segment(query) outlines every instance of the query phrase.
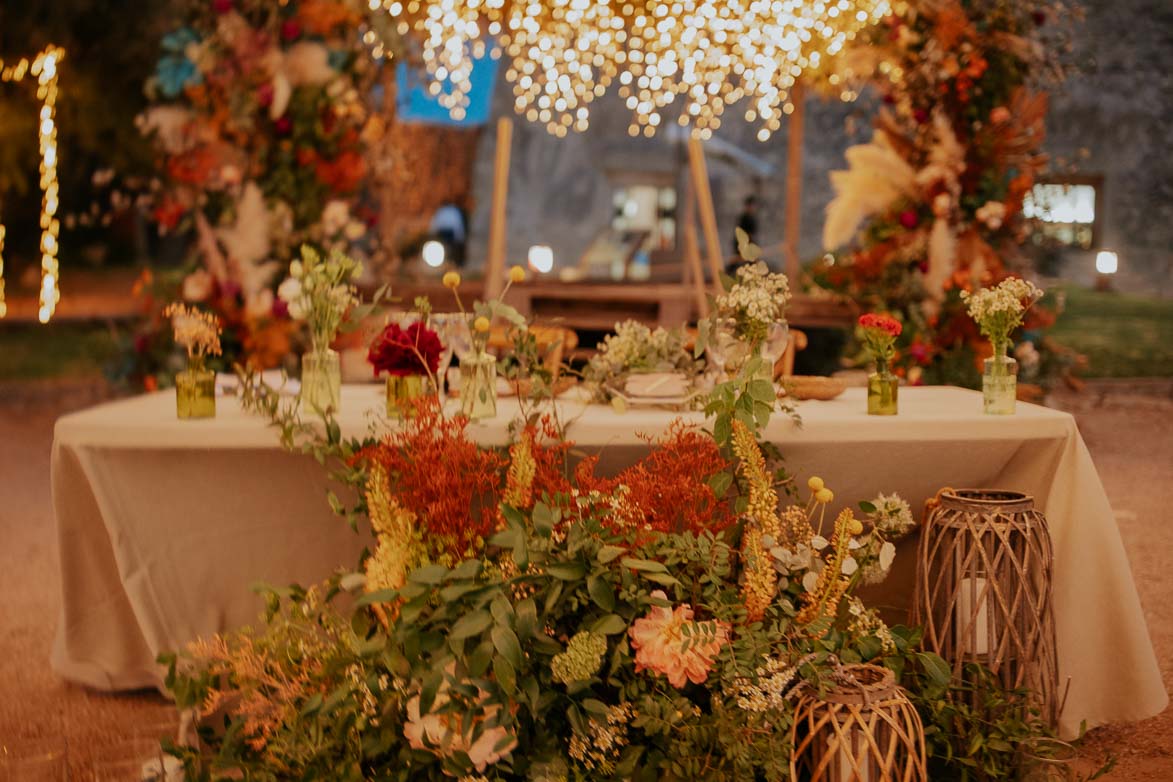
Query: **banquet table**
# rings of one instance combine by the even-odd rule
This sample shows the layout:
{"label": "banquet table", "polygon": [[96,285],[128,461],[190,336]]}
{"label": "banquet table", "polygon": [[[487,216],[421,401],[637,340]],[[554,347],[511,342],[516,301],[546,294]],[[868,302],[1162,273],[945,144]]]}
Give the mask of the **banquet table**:
{"label": "banquet table", "polygon": [[[243,411],[235,397],[220,397],[215,419],[177,421],[172,390],[112,402],[60,418],[56,426],[52,465],[52,490],[59,543],[63,601],[52,657],[54,669],[67,679],[109,691],[161,685],[162,673],[154,658],[199,637],[253,623],[264,606],[250,585],[310,583],[356,564],[370,538],[355,533],[327,507],[325,472],[313,459],[284,451],[268,421]],[[1033,496],[1049,520],[1055,555],[1054,596],[1061,690],[1069,686],[1060,730],[1070,737],[1080,726],[1144,718],[1162,711],[1168,701],[1113,512],[1073,417],[1060,411],[1021,402],[1016,416],[985,416],[978,392],[948,387],[902,388],[898,417],[866,416],[864,389],[852,388],[833,401],[799,403],[800,422],[775,414],[763,437],[780,445],[788,468],[801,481],[819,474],[836,493],[832,509],[896,491],[918,509],[943,486],[1021,490]],[[641,435],[657,435],[679,416],[703,424],[703,415],[650,408],[615,409],[572,398],[559,401],[559,415],[579,449],[601,453],[601,470],[615,470],[636,459],[648,447]],[[344,386],[339,422],[345,436],[361,436],[385,429],[381,386]],[[915,567],[915,540],[901,544],[890,580],[864,598],[897,614],[910,604]],[[518,402],[502,399],[497,418],[468,425],[470,435],[483,445],[505,445]]]}

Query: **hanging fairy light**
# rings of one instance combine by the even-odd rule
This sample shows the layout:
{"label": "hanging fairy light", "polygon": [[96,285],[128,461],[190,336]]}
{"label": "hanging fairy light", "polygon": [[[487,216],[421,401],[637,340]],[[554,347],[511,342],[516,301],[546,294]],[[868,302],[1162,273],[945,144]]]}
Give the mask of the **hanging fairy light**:
{"label": "hanging fairy light", "polygon": [[692,127],[703,138],[719,127],[725,108],[745,100],[747,121],[761,123],[759,138],[766,139],[793,109],[788,96],[799,76],[822,72],[858,33],[890,12],[887,0],[564,0],[370,0],[398,21],[400,34],[415,32],[434,93],[455,117],[467,106],[472,59],[501,50],[511,59],[505,76],[513,85],[515,111],[559,136],[589,126],[589,104],[618,81],[618,93],[632,111],[631,135],[653,135],[670,110],[678,112],[680,124]]}
{"label": "hanging fairy light", "polygon": [[[14,63],[6,64],[0,59],[0,82],[21,82],[29,75],[37,82],[37,97],[40,102],[38,121],[39,148],[41,159],[39,169],[39,183],[42,194],[40,219],[41,285],[39,296],[38,320],[46,324],[54,313],[60,295],[58,287],[59,273],[57,257],[60,225],[56,215],[59,205],[59,187],[57,173],[57,144],[56,105],[58,97],[58,65],[65,55],[63,48],[50,45],[32,59],[22,58]],[[3,265],[2,253],[5,228],[0,224],[0,318],[6,315],[7,308],[4,298]]]}

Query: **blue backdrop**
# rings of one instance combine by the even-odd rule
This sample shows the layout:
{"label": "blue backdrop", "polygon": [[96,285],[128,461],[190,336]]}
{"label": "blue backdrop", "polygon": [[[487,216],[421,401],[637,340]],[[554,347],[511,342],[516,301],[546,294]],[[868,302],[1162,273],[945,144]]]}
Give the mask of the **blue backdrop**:
{"label": "blue backdrop", "polygon": [[409,67],[406,63],[400,62],[397,68],[397,105],[398,117],[404,121],[463,127],[470,127],[486,124],[490,118],[492,96],[499,61],[487,55],[474,61],[470,79],[471,87],[466,115],[461,121],[453,120],[446,109],[427,90],[429,77],[422,69]]}

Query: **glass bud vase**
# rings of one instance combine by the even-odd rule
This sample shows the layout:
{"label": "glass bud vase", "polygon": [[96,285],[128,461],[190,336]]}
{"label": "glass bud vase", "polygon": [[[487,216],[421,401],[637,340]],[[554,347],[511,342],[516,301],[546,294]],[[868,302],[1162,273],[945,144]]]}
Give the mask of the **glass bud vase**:
{"label": "glass bud vase", "polygon": [[867,411],[868,415],[896,415],[898,411],[898,394],[899,378],[891,372],[888,360],[877,358],[876,363],[876,371],[868,376]]}
{"label": "glass bud vase", "polygon": [[482,349],[469,356],[461,365],[461,412],[472,421],[495,417],[497,399],[496,380],[497,366],[495,356]]}
{"label": "glass bud vase", "polygon": [[194,365],[176,374],[176,395],[177,417],[181,419],[213,418],[216,412],[215,387],[215,372],[200,365]]}
{"label": "glass bud vase", "polygon": [[1016,408],[1018,362],[1007,355],[1008,343],[995,343],[993,356],[984,360],[984,368],[982,381],[984,413],[994,415],[1014,415]]}
{"label": "glass bud vase", "polygon": [[312,409],[337,411],[340,407],[341,385],[341,372],[340,357],[337,352],[327,347],[322,348],[316,347],[302,357],[302,365],[300,399],[302,404]]}
{"label": "glass bud vase", "polygon": [[389,418],[408,418],[414,415],[416,409],[414,405],[415,400],[419,399],[430,391],[430,383],[424,375],[388,375],[386,379],[386,413]]}

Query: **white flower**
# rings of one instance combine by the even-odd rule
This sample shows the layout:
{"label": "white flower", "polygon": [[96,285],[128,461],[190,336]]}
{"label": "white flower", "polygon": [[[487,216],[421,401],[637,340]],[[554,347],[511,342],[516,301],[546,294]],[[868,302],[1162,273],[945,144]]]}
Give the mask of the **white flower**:
{"label": "white flower", "polygon": [[282,282],[278,289],[278,297],[287,305],[290,317],[296,320],[304,320],[307,314],[304,293],[301,282],[292,276]]}
{"label": "white flower", "polygon": [[952,197],[946,193],[940,193],[934,199],[932,205],[932,210],[935,216],[940,217],[947,216],[952,206]]}
{"label": "white flower", "polygon": [[182,297],[188,302],[201,302],[207,299],[211,294],[214,281],[212,276],[205,268],[201,267],[185,277],[182,286]]}
{"label": "white flower", "polygon": [[350,221],[349,205],[344,201],[335,199],[328,202],[323,210],[321,220],[323,228],[326,234],[331,236],[340,232]]}
{"label": "white flower", "polygon": [[245,315],[251,319],[259,319],[267,317],[272,313],[272,309],[274,302],[274,297],[272,292],[269,288],[264,288],[248,296],[245,302]]}
{"label": "white flower", "polygon": [[1002,202],[993,201],[989,201],[975,212],[975,217],[980,221],[986,224],[990,229],[995,230],[1001,227],[1005,218],[1006,208]]}
{"label": "white flower", "polygon": [[136,118],[136,125],[143,136],[155,135],[161,149],[168,154],[178,154],[190,147],[194,139],[189,132],[194,116],[193,112],[177,106],[164,105],[152,107]]}
{"label": "white flower", "polygon": [[897,494],[888,495],[880,494],[870,503],[876,508],[871,517],[876,529],[887,537],[897,539],[909,533],[917,525],[908,503]]}
{"label": "white flower", "polygon": [[717,297],[715,303],[719,313],[737,320],[744,331],[761,330],[776,322],[783,320],[786,306],[790,297],[788,278],[783,274],[771,273],[764,262],[742,265],[737,271],[736,281],[729,291]]}
{"label": "white flower", "polygon": [[361,238],[366,234],[366,225],[362,222],[358,220],[350,220],[345,227],[344,236],[351,241],[356,241]]}
{"label": "white flower", "polygon": [[1033,343],[1029,341],[1024,341],[1015,348],[1015,356],[1022,365],[1024,370],[1030,371],[1037,367],[1040,361],[1040,355],[1037,349]]}
{"label": "white flower", "polygon": [[961,299],[966,302],[968,313],[979,325],[983,334],[992,340],[1006,340],[1017,326],[1021,324],[1023,316],[1027,308],[1043,295],[1043,291],[1038,288],[1031,282],[1020,278],[1011,277],[1002,281],[999,285],[976,292],[961,291]]}
{"label": "white flower", "polygon": [[282,64],[284,74],[292,87],[322,85],[333,79],[336,73],[329,63],[329,52],[323,44],[310,41],[301,41],[285,51]]}

